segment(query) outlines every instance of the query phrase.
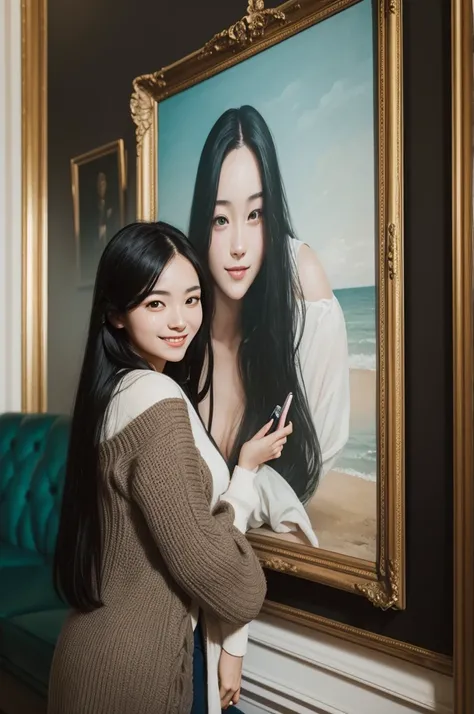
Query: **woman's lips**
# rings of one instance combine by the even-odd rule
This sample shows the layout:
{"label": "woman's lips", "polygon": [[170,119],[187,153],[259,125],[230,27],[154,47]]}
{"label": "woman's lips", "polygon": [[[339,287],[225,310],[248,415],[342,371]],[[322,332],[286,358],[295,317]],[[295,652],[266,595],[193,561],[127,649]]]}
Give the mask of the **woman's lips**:
{"label": "woman's lips", "polygon": [[182,347],[186,341],[188,335],[182,335],[184,336],[174,337],[163,337],[159,338],[161,339],[165,342],[171,347],[175,348]]}
{"label": "woman's lips", "polygon": [[226,270],[231,277],[235,280],[242,280],[245,276],[246,273],[249,268],[247,267],[246,267],[241,266],[237,267],[226,269]]}

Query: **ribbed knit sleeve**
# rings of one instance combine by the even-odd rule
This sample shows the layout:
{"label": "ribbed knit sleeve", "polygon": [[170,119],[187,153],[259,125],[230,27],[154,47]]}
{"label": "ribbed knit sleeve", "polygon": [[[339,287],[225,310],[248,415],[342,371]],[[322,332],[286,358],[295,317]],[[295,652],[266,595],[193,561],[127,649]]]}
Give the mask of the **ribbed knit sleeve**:
{"label": "ribbed knit sleeve", "polygon": [[134,460],[131,477],[131,496],[142,511],[154,540],[174,580],[205,610],[210,611],[226,622],[241,625],[251,621],[259,614],[266,592],[265,578],[259,562],[245,536],[233,525],[234,513],[230,503],[219,502],[212,513],[204,483],[207,467],[195,445],[186,404],[181,398],[163,399],[149,410],[146,416],[153,421],[153,433],[140,447]]}

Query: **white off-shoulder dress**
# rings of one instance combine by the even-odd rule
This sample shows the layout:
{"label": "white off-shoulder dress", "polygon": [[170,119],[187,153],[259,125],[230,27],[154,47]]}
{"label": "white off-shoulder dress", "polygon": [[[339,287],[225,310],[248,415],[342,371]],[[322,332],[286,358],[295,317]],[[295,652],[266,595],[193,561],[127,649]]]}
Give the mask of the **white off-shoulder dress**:
{"label": "white off-shoulder dress", "polygon": [[[321,478],[330,471],[347,442],[349,436],[350,402],[349,363],[347,333],[343,311],[337,298],[333,295],[313,302],[305,301],[305,321],[297,355],[300,383],[306,394],[312,419],[319,442],[322,459]],[[312,545],[317,545],[317,538],[308,522],[302,516],[291,495],[293,490],[276,477],[276,471],[269,464],[259,467],[256,482],[262,501],[262,508],[259,517],[251,516],[250,522],[251,528],[257,528],[266,523],[276,532],[282,533],[295,530],[295,524],[301,528]],[[297,271],[298,252],[304,242],[294,239],[289,239],[294,271]],[[272,495],[271,506],[265,507],[270,491]]]}
{"label": "white off-shoulder dress", "polygon": [[[302,384],[306,393],[313,421],[320,445],[322,457],[322,476],[326,475],[332,467],[346,444],[349,436],[350,406],[349,362],[347,333],[344,315],[340,304],[334,294],[329,298],[325,298],[315,301],[305,301],[306,313],[302,337],[298,352],[298,357]],[[296,271],[299,248],[305,243],[291,238],[290,245]]]}

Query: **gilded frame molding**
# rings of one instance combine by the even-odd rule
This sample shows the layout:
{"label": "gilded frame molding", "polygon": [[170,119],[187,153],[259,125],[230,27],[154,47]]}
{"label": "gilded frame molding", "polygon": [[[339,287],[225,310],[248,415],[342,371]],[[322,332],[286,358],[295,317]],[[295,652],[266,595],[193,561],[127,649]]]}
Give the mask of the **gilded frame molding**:
{"label": "gilded frame molding", "polygon": [[26,412],[42,412],[46,410],[47,341],[46,337],[47,321],[47,0],[22,0],[21,6],[22,78],[22,358],[22,410]]}
{"label": "gilded frame molding", "polygon": [[474,711],[474,684],[472,672],[474,668],[474,486],[473,419],[473,378],[474,374],[473,325],[473,129],[473,10],[472,0],[451,0],[452,62],[452,222],[453,280],[453,433],[454,455],[453,471],[454,485],[454,708],[456,712],[470,714]]}
{"label": "gilded frame molding", "polygon": [[[365,596],[373,605],[385,609],[405,609],[405,515],[404,492],[404,323],[403,256],[402,6],[402,0],[373,0],[376,16],[378,43],[378,159],[379,175],[378,250],[379,412],[379,426],[378,547],[377,562],[370,562],[321,550],[316,555],[310,546],[283,544],[262,535],[249,535],[264,567],[291,574]],[[130,111],[136,125],[137,166],[137,211],[139,219],[155,220],[157,216],[157,170],[158,102],[228,68],[355,3],[360,0],[290,0],[274,9],[265,9],[263,0],[249,0],[246,15],[227,29],[217,34],[200,49],[171,65],[153,73],[140,76],[134,80]]]}

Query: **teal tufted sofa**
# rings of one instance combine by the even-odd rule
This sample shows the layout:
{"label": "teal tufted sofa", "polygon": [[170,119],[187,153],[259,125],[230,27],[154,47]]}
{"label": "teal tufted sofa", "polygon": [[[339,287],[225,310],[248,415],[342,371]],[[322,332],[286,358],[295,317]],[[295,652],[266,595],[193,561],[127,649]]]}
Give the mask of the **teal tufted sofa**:
{"label": "teal tufted sofa", "polygon": [[[52,583],[51,565],[58,525],[60,504],[68,445],[70,423],[68,418],[44,414],[0,414],[0,672],[7,681],[16,683],[42,697],[46,695],[49,670],[54,647],[67,610],[55,593]],[[15,714],[21,710],[16,706],[12,707],[12,696],[0,684],[0,712]]]}

